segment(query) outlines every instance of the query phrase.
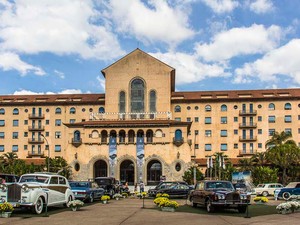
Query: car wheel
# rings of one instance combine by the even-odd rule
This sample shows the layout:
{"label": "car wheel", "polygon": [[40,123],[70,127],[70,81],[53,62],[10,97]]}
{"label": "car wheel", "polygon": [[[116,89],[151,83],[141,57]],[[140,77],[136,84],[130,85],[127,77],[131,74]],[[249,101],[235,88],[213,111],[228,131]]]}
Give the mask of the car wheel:
{"label": "car wheel", "polygon": [[245,213],[247,209],[247,206],[239,206],[238,208],[238,212],[241,213]]}
{"label": "car wheel", "polygon": [[70,195],[68,198],[67,202],[64,204],[64,206],[69,207],[68,204],[69,202],[73,200],[73,197]]}
{"label": "car wheel", "polygon": [[284,198],[282,199],[288,200],[290,198],[291,194],[288,192],[284,192],[282,196]]}
{"label": "car wheel", "polygon": [[94,202],[94,198],[93,194],[90,194],[89,198],[89,202],[92,203]]}
{"label": "car wheel", "polygon": [[39,197],[36,203],[33,207],[33,209],[34,213],[39,214],[41,214],[43,210],[44,202],[42,198],[43,197]]}
{"label": "car wheel", "polygon": [[266,197],[270,194],[266,191],[263,191],[262,194],[265,198]]}
{"label": "car wheel", "polygon": [[208,213],[210,213],[214,212],[214,207],[209,199],[206,203],[206,209]]}
{"label": "car wheel", "polygon": [[194,202],[193,198],[190,199],[192,200],[190,200],[193,207],[197,207],[197,203]]}

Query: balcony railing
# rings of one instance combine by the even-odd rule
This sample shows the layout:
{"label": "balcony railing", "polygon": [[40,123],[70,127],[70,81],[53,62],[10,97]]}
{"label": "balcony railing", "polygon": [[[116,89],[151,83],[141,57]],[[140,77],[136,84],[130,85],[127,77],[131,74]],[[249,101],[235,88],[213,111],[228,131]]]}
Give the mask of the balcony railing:
{"label": "balcony railing", "polygon": [[82,138],[72,138],[72,145],[76,147],[80,146],[82,143]]}
{"label": "balcony railing", "polygon": [[91,113],[90,116],[90,120],[145,120],[168,119],[172,119],[172,113],[170,112],[154,112],[134,113],[119,113],[115,112],[117,113]]}
{"label": "balcony railing", "polygon": [[255,136],[240,136],[239,139],[239,141],[256,141],[257,139],[257,137]]}
{"label": "balcony railing", "polygon": [[247,149],[243,149],[239,151],[239,156],[249,156],[254,155],[258,152],[257,151],[252,149],[249,149],[245,150]]}
{"label": "balcony railing", "polygon": [[29,114],[29,119],[44,119],[44,114]]}
{"label": "balcony railing", "polygon": [[44,152],[42,151],[31,151],[27,153],[29,154],[28,155],[27,158],[38,157],[44,157]]}
{"label": "balcony railing", "polygon": [[239,126],[239,128],[256,128],[257,126],[257,124],[255,123],[240,123]]}
{"label": "balcony railing", "polygon": [[257,114],[257,110],[240,110],[239,113],[239,115],[244,115],[242,116],[251,115],[256,115]]}
{"label": "balcony railing", "polygon": [[183,144],[184,142],[184,138],[175,138],[174,136],[173,140],[173,144],[177,146],[179,146]]}
{"label": "balcony railing", "polygon": [[44,142],[44,138],[29,138],[28,141],[29,143],[36,144],[43,144]]}
{"label": "balcony railing", "polygon": [[44,131],[45,127],[43,126],[29,126],[28,129],[30,131]]}

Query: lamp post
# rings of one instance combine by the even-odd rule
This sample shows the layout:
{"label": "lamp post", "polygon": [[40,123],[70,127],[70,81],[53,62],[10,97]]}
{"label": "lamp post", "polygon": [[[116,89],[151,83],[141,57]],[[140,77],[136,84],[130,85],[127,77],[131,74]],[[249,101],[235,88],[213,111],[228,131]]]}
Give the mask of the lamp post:
{"label": "lamp post", "polygon": [[46,137],[42,134],[39,135],[44,138],[46,141],[48,148],[48,155],[47,168],[47,172],[49,172],[50,164],[50,150],[48,141]]}

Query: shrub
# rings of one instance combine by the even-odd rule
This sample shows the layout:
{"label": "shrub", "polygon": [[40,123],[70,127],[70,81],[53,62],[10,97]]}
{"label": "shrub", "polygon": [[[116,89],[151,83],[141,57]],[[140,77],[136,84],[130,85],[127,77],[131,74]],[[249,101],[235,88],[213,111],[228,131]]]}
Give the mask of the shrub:
{"label": "shrub", "polygon": [[106,195],[104,195],[101,197],[101,201],[106,201],[110,200],[110,196]]}

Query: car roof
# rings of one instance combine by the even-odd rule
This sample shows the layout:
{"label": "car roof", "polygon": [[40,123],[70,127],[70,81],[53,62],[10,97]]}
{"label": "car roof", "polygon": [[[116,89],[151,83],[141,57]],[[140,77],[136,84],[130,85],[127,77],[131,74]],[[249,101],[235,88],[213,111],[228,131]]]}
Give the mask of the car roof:
{"label": "car roof", "polygon": [[64,176],[58,174],[52,173],[37,172],[35,173],[30,173],[21,175],[24,176],[49,176],[47,177],[57,176],[65,178]]}

